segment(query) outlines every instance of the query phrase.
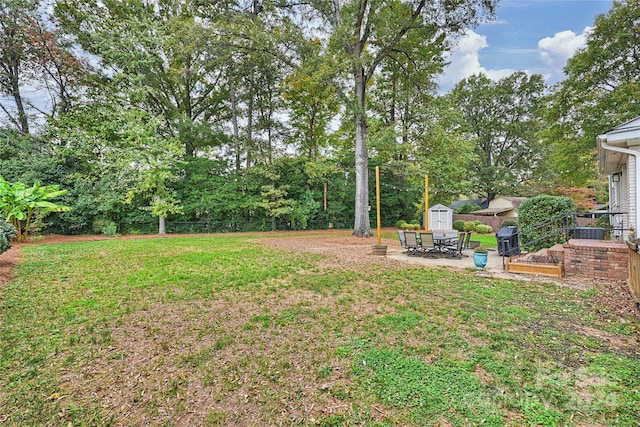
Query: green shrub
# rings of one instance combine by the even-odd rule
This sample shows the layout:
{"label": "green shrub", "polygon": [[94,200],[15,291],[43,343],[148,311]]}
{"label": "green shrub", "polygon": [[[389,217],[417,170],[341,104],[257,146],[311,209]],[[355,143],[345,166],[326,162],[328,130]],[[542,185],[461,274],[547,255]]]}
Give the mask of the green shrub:
{"label": "green shrub", "polygon": [[611,228],[612,226],[609,215],[607,214],[599,217],[596,222],[593,226],[607,228]]}
{"label": "green shrub", "polygon": [[8,250],[11,246],[11,241],[17,236],[16,230],[14,226],[8,223],[3,219],[0,218],[0,254]]}
{"label": "green shrub", "polygon": [[102,231],[106,225],[107,226],[110,222],[112,222],[109,218],[100,217],[95,219],[92,223],[92,232],[96,234],[102,233]]}
{"label": "green shrub", "polygon": [[421,224],[419,220],[415,219],[411,221],[410,220],[410,224],[416,225],[420,225]]}
{"label": "green shrub", "polygon": [[458,231],[464,231],[464,227],[465,221],[463,220],[455,220],[452,225],[453,229],[454,229]]}
{"label": "green shrub", "polygon": [[476,227],[476,224],[472,221],[466,221],[464,222],[463,231],[469,232],[472,231],[475,231]]}
{"label": "green shrub", "polygon": [[486,234],[491,233],[493,232],[493,228],[491,226],[483,224],[478,224],[476,227],[475,231],[481,234]]}
{"label": "green shrub", "polygon": [[515,220],[511,219],[507,219],[502,222],[501,227],[514,226],[518,227],[518,222]]}
{"label": "green shrub", "polygon": [[401,219],[397,221],[395,225],[396,225],[396,228],[402,228],[403,224],[407,223],[406,222],[405,220]]}
{"label": "green shrub", "polygon": [[483,222],[479,220],[474,220],[473,222],[476,226],[479,225],[483,224]]}
{"label": "green shrub", "polygon": [[399,224],[398,228],[403,229],[408,229],[407,226],[408,228],[408,223],[405,221],[404,221]]}
{"label": "green shrub", "polygon": [[106,236],[115,236],[117,233],[117,226],[114,222],[110,222],[102,228],[102,234]]}
{"label": "green shrub", "polygon": [[[576,206],[571,198],[559,196],[540,195],[525,200],[519,207],[519,236],[520,244],[530,251],[536,251],[543,248],[548,248],[558,243],[566,242],[565,233],[558,232],[546,238],[542,239],[543,236],[550,233],[563,229],[566,225],[573,226],[573,223],[567,224],[565,218],[560,217],[563,214],[576,212]],[[531,244],[526,244],[538,239],[541,239]],[[545,221],[548,223],[540,224]]]}
{"label": "green shrub", "polygon": [[460,205],[453,211],[457,214],[468,214],[478,210],[482,209],[482,207],[474,203],[470,202]]}

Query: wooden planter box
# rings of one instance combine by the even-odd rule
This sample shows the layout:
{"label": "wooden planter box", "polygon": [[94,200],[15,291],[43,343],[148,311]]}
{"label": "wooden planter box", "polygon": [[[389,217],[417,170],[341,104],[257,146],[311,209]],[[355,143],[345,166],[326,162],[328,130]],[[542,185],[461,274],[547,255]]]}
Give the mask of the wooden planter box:
{"label": "wooden planter box", "polygon": [[373,244],[372,247],[373,255],[381,256],[385,256],[387,251],[387,245],[377,245]]}
{"label": "wooden planter box", "polygon": [[533,274],[552,277],[559,278],[563,278],[563,273],[562,264],[547,264],[525,263],[513,262],[507,261],[505,265],[506,272],[515,273]]}

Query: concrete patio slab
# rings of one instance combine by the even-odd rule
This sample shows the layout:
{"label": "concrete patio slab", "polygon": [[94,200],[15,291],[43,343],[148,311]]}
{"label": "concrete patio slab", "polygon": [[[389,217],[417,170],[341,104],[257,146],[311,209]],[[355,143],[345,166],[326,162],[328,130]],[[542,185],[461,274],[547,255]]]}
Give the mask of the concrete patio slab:
{"label": "concrete patio slab", "polygon": [[[386,257],[391,259],[414,264],[429,266],[440,266],[476,270],[473,260],[473,254],[472,250],[467,250],[463,252],[469,257],[457,258],[439,257],[409,256],[401,246],[388,246]],[[497,250],[489,250],[488,257],[488,262],[483,271],[494,274],[505,273],[503,265],[503,258],[499,255]]]}

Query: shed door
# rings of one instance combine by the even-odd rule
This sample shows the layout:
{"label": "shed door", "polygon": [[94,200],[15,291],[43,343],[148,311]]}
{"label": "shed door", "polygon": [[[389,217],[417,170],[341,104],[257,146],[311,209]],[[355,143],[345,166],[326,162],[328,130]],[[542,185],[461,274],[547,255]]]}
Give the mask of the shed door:
{"label": "shed door", "polygon": [[448,209],[435,209],[429,212],[432,214],[430,215],[431,229],[444,230],[451,229],[452,225]]}

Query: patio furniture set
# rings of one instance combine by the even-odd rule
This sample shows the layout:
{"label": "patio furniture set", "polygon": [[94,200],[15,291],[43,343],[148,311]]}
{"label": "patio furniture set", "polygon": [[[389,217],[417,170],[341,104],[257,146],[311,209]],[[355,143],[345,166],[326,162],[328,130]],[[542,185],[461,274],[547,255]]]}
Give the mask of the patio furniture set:
{"label": "patio furniture set", "polygon": [[472,248],[471,237],[471,232],[459,232],[456,230],[436,230],[428,232],[422,232],[398,230],[401,246],[406,249],[409,256],[442,257],[458,258],[467,257],[464,251]]}

